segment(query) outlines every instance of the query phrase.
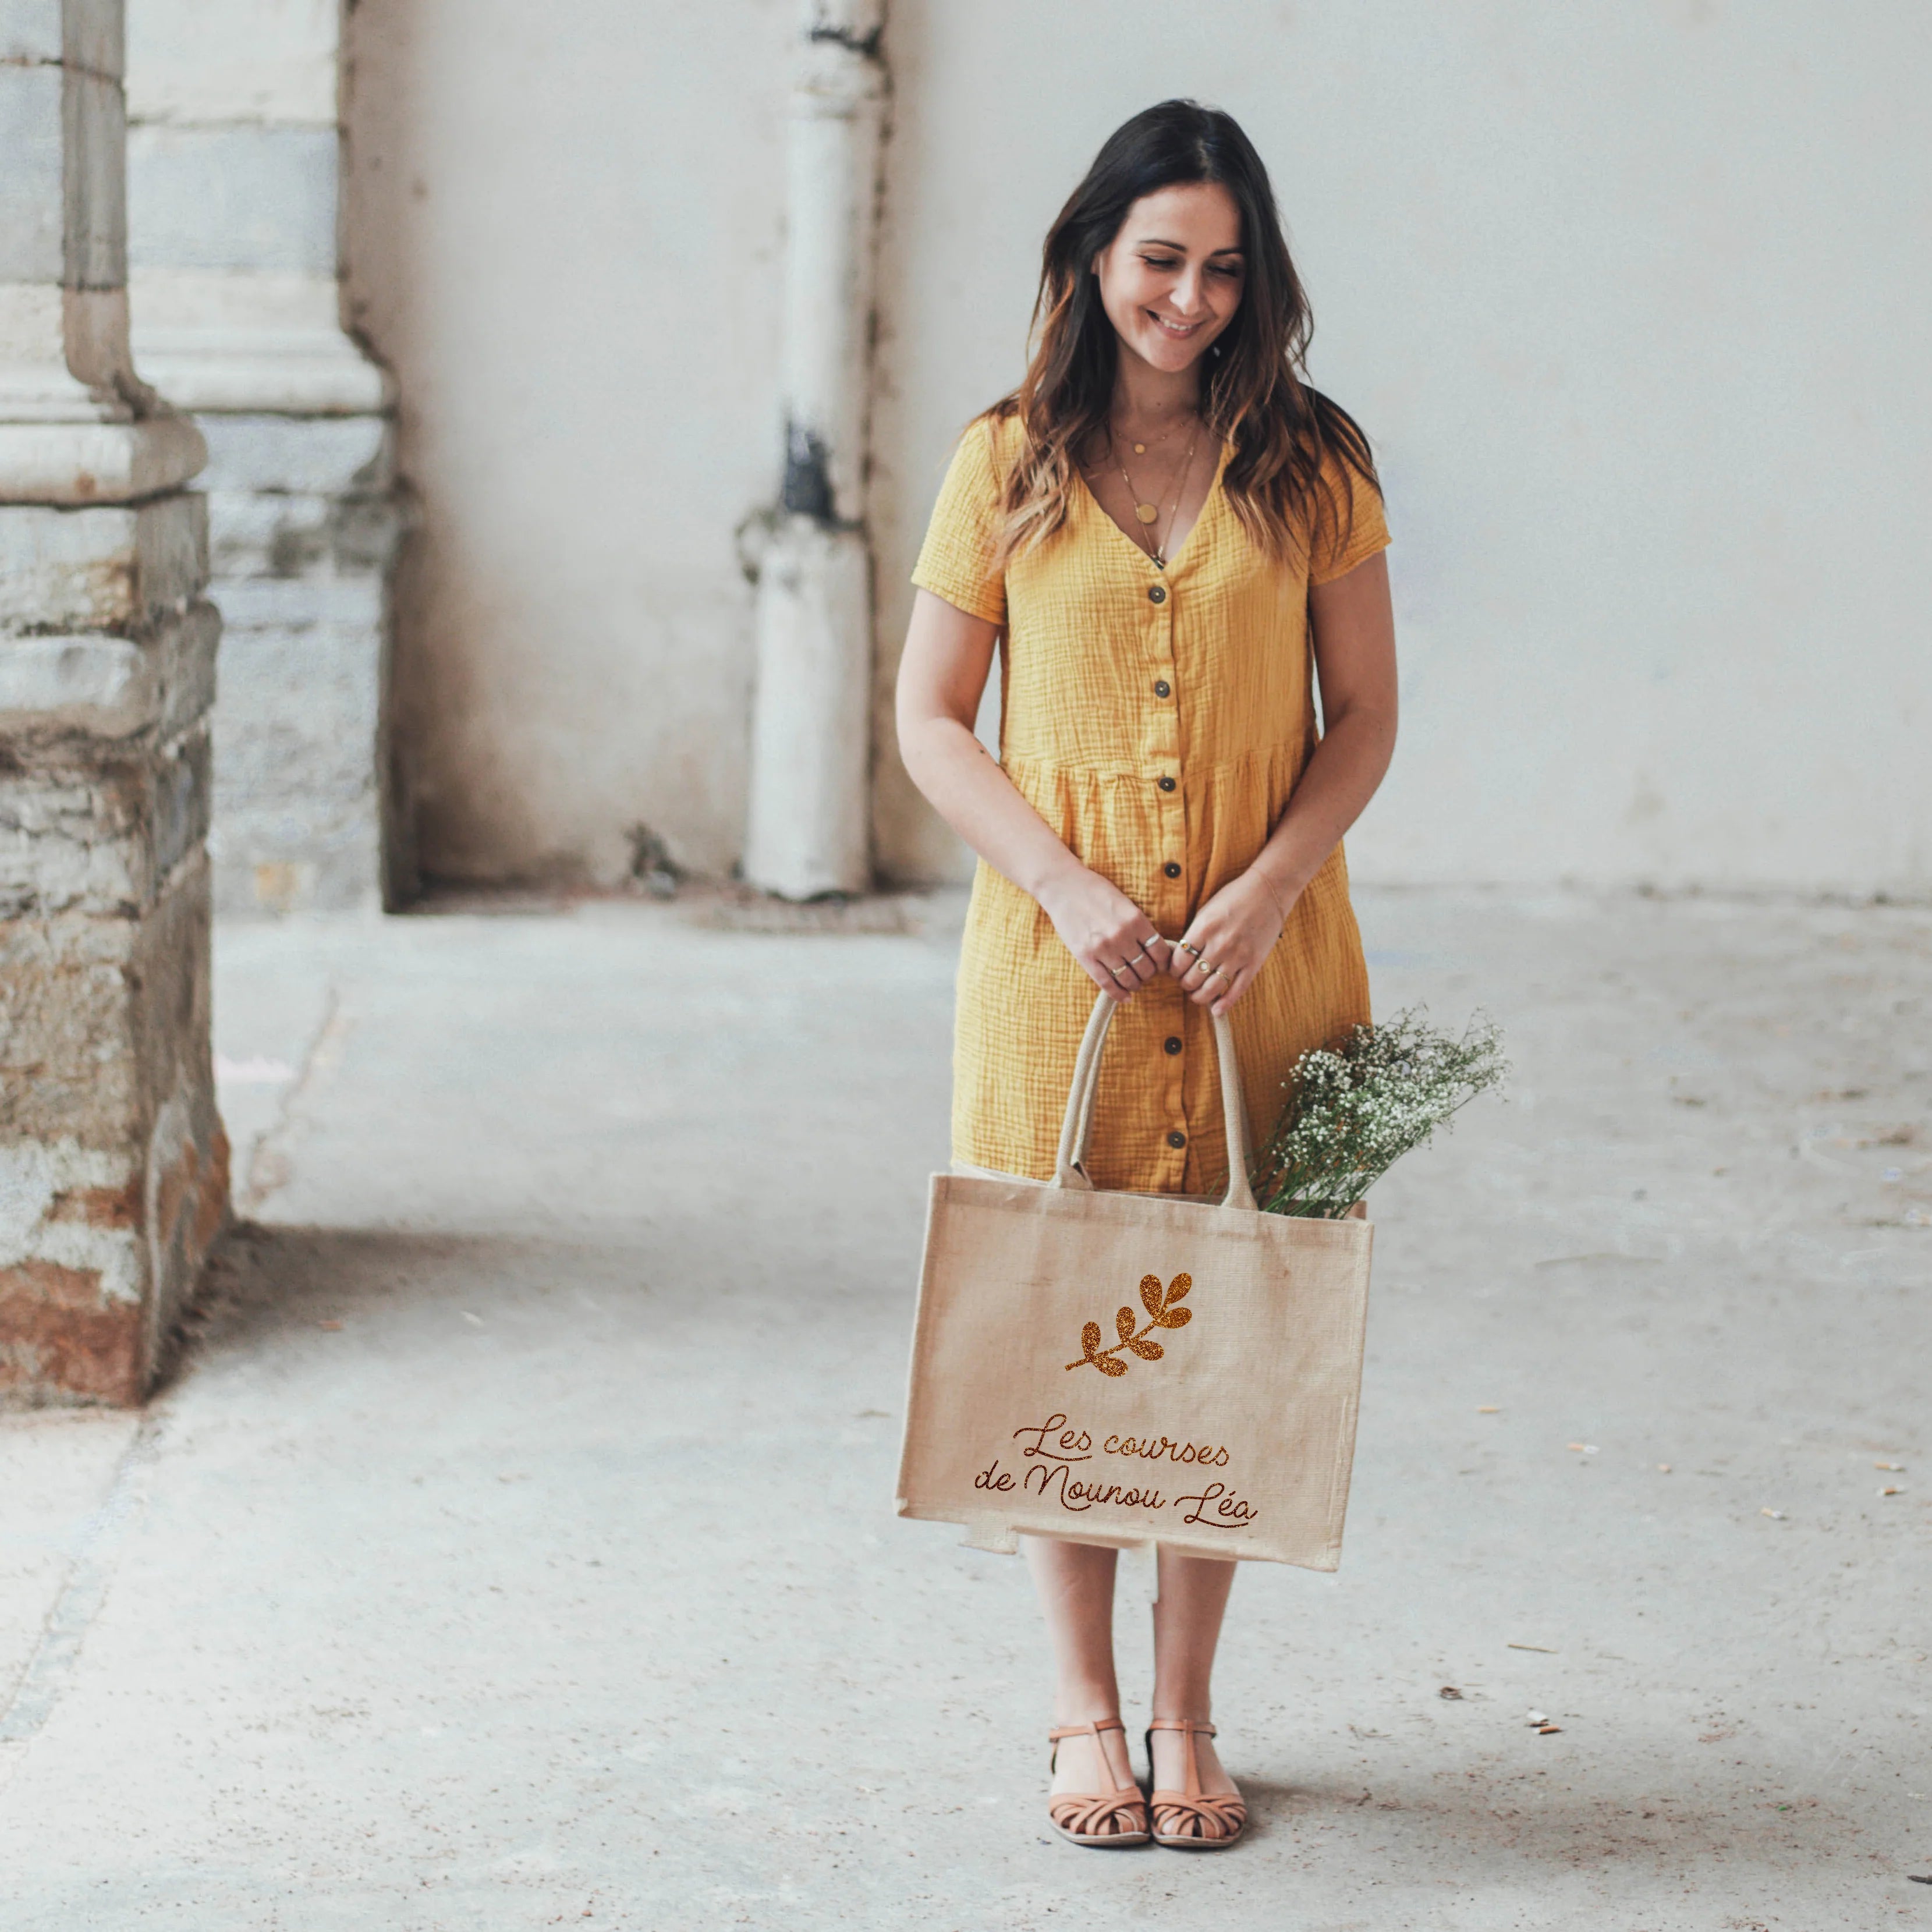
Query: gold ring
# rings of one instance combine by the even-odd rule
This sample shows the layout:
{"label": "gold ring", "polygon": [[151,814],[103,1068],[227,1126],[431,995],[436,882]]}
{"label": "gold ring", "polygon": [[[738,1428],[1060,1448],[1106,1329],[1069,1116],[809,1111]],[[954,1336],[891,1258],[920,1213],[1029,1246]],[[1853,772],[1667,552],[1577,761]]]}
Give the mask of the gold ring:
{"label": "gold ring", "polygon": [[1198,959],[1201,958],[1202,950],[1187,944],[1184,942],[1180,944],[1178,950],[1193,956]]}

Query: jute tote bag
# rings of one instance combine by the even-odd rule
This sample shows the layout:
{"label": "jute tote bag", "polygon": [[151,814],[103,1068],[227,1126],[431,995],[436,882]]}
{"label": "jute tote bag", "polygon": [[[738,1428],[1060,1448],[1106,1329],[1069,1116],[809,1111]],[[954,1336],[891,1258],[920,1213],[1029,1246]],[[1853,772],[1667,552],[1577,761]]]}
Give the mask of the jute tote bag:
{"label": "jute tote bag", "polygon": [[964,1524],[970,1544],[1012,1552],[1018,1532],[1120,1547],[1154,1542],[1199,1555],[1280,1562],[1324,1570],[1337,1567],[1354,1446],[1372,1230],[1366,1221],[1304,1220],[1257,1212],[1250,1187],[1238,1068],[1227,1022],[1214,1022],[1231,1172],[1220,1205],[1179,1197],[1095,1191],[1082,1168],[1112,1002],[1098,999],[1078,1055],[1052,1181],[953,1173],[933,1176],[898,1490],[899,1514]]}

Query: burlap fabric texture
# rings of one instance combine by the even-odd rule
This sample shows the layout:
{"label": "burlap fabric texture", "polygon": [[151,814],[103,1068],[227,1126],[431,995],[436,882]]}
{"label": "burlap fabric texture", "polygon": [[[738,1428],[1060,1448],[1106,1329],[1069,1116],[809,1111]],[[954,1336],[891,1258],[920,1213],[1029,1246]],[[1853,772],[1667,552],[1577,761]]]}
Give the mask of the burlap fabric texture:
{"label": "burlap fabric texture", "polygon": [[1120,1547],[1154,1543],[1205,1556],[1278,1562],[1331,1571],[1339,1562],[1358,1410],[1372,1229],[1366,1221],[1305,1220],[1258,1212],[1250,1190],[1238,1068],[1227,1022],[1214,1022],[1231,1179],[1222,1202],[1094,1190],[1082,1166],[1112,1002],[1097,1000],[1077,1058],[1052,1181],[960,1172],[933,1176],[898,1490],[899,1514],[962,1523],[975,1546],[1011,1552],[1020,1532]]}

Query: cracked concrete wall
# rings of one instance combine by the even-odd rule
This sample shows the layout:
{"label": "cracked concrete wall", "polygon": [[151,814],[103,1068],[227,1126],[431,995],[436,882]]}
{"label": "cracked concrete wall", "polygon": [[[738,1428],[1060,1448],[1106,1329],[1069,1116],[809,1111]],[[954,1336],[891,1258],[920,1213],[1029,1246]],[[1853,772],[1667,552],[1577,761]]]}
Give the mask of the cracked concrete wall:
{"label": "cracked concrete wall", "polygon": [[142,370],[196,416],[207,440],[212,593],[224,614],[210,846],[217,905],[226,912],[345,906],[407,898],[412,890],[406,812],[386,787],[387,579],[400,528],[386,382],[340,328],[338,265],[338,0],[128,0],[129,218],[134,350]]}

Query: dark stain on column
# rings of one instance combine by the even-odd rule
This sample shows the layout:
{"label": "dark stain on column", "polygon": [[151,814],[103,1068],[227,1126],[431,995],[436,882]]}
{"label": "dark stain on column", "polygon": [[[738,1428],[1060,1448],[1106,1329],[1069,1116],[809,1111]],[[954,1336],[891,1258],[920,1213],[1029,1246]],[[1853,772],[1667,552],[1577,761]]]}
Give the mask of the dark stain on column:
{"label": "dark stain on column", "polygon": [[837,529],[838,524],[830,474],[828,452],[819,436],[795,423],[788,423],[785,470],[781,502],[785,512],[808,517],[826,529]]}
{"label": "dark stain on column", "polygon": [[820,24],[812,26],[807,38],[812,42],[828,42],[839,45],[864,58],[872,59],[878,58],[884,30],[883,23],[863,35],[856,34],[849,29]]}

